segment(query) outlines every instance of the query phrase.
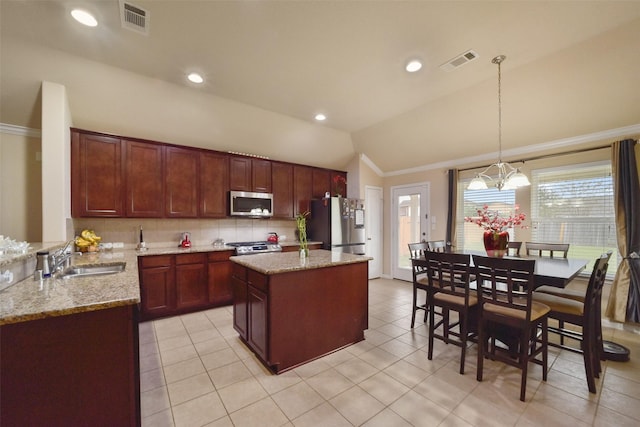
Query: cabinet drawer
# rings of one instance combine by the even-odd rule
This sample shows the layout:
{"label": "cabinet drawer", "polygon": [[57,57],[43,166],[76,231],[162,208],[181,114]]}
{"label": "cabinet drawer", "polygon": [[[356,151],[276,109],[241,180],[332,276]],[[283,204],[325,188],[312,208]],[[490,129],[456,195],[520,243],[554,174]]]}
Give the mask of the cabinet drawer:
{"label": "cabinet drawer", "polygon": [[176,255],[176,265],[192,264],[203,263],[206,261],[206,253],[194,253],[190,254],[182,254]]}
{"label": "cabinet drawer", "polygon": [[160,256],[143,256],[139,257],[141,267],[143,268],[162,267],[171,266],[172,262],[171,263],[172,257],[171,255],[164,255]]}
{"label": "cabinet drawer", "polygon": [[253,270],[248,270],[247,275],[247,282],[256,288],[265,292],[267,291],[268,276],[257,272]]}
{"label": "cabinet drawer", "polygon": [[230,258],[229,257],[233,255],[234,251],[233,250],[230,250],[226,251],[217,251],[209,252],[208,255],[208,260],[209,262],[222,261],[226,261]]}
{"label": "cabinet drawer", "polygon": [[232,277],[236,278],[243,282],[246,282],[247,276],[247,271],[248,269],[241,265],[236,263],[232,263]]}

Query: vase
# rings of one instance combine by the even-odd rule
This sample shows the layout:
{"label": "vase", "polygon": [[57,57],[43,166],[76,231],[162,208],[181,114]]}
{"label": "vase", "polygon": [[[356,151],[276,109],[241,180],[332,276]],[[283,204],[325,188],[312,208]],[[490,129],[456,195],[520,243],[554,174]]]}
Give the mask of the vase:
{"label": "vase", "polygon": [[509,235],[507,231],[498,232],[490,231],[485,231],[483,237],[484,244],[486,252],[489,257],[503,257],[507,252],[507,246],[509,239]]}

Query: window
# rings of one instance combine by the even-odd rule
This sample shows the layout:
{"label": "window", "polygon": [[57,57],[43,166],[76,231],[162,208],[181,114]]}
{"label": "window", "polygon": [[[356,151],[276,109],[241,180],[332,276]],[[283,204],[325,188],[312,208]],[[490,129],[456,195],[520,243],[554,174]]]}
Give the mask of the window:
{"label": "window", "polygon": [[612,277],[617,268],[617,248],[611,167],[609,161],[575,165],[569,167],[532,170],[531,205],[532,241],[570,243],[570,256],[592,260],[585,270],[590,272],[593,267],[593,261],[602,253],[612,249],[613,253],[608,270],[608,276]]}
{"label": "window", "polygon": [[[477,210],[487,204],[491,210],[497,210],[503,216],[508,216],[514,213],[515,209],[515,190],[506,190],[500,191],[495,188],[491,188],[484,190],[466,190],[470,180],[459,180],[458,187],[458,206],[463,208],[457,210],[458,219],[456,219],[457,229],[457,248],[464,250],[479,250],[484,251],[483,238],[484,229],[473,223],[465,222],[463,218],[477,216]],[[510,240],[517,240],[515,229],[509,229]]]}

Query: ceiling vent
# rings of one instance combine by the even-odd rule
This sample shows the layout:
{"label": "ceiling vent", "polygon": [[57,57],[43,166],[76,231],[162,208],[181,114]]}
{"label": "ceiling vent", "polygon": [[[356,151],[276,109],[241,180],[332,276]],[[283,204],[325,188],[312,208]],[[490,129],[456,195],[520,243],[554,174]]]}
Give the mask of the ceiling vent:
{"label": "ceiling vent", "polygon": [[138,32],[147,36],[149,32],[150,17],[150,13],[146,10],[134,5],[129,2],[123,0],[119,0],[121,21],[122,27],[131,30]]}
{"label": "ceiling vent", "polygon": [[473,50],[469,50],[462,54],[457,56],[439,67],[445,71],[450,71],[455,69],[465,64],[478,58],[479,55]]}

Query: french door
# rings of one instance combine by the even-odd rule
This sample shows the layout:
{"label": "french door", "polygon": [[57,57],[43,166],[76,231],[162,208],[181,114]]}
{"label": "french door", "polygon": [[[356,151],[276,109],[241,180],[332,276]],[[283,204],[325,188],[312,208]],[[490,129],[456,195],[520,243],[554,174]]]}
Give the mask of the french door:
{"label": "french door", "polygon": [[420,183],[411,185],[391,187],[392,211],[392,225],[391,229],[392,239],[392,277],[403,280],[412,281],[412,276],[410,256],[407,244],[429,240],[428,218],[429,214],[429,183]]}

